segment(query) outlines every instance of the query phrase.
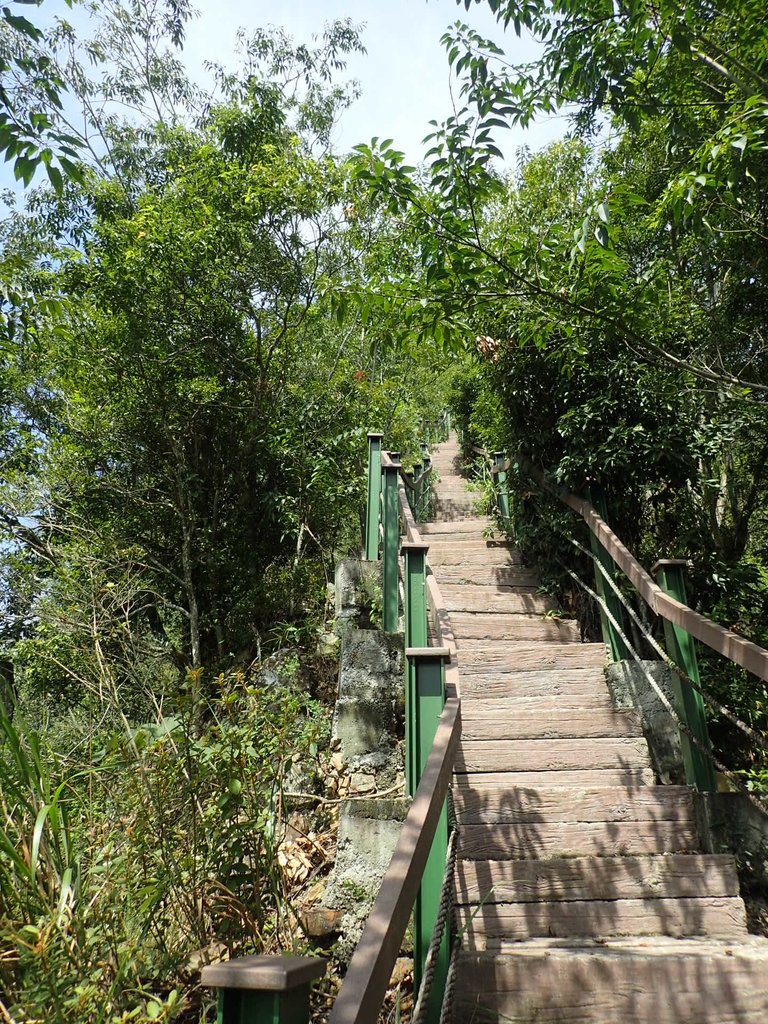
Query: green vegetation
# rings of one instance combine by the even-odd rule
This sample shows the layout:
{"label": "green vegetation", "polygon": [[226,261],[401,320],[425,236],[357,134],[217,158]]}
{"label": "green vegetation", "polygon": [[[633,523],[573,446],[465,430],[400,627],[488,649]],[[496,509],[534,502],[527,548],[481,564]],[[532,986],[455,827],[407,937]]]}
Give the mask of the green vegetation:
{"label": "green vegetation", "polygon": [[[333,23],[315,45],[297,45],[278,29],[242,38],[239,69],[217,69],[216,95],[205,95],[187,79],[180,50],[191,9],[185,0],[93,2],[94,36],[84,40],[63,20],[46,34],[5,7],[0,16],[0,148],[25,184],[43,167],[46,178],[2,222],[0,349],[0,1006],[17,1024],[202,1019],[211,1012],[196,985],[200,963],[228,952],[304,948],[286,870],[284,784],[290,771],[322,772],[332,666],[317,645],[328,624],[327,590],[336,557],[359,548],[367,429],[381,429],[408,464],[417,457],[417,423],[451,404],[467,441],[525,456],[576,492],[601,484],[611,525],[648,566],[661,556],[692,558],[692,602],[758,643],[768,644],[767,424],[768,32],[761,3],[606,3],[602,0],[486,0],[502,27],[539,37],[543,55],[529,67],[511,67],[498,45],[458,22],[444,38],[462,106],[434,130],[421,168],[409,168],[391,141],[375,142],[342,159],[330,149],[333,126],[356,92],[342,77],[347,56],[362,49],[360,30],[349,21]],[[565,569],[589,579],[592,564],[571,542],[574,518],[519,471],[509,475],[516,538],[550,587],[594,636],[596,614]],[[498,133],[562,106],[573,115],[572,137],[499,170]],[[701,668],[706,683],[751,726],[766,730],[766,688],[708,658]],[[715,741],[755,789],[766,790],[768,764],[715,717]]]}
{"label": "green vegetation", "polygon": [[[396,305],[404,336],[432,337],[449,349],[473,348],[452,400],[468,441],[524,455],[578,493],[595,481],[605,492],[609,520],[625,542],[650,566],[659,556],[692,558],[692,599],[701,609],[760,643],[768,641],[766,504],[768,499],[766,316],[768,283],[765,265],[768,102],[768,34],[761,5],[748,0],[730,5],[549,0],[487,0],[502,29],[531,32],[542,44],[540,60],[524,67],[511,64],[499,45],[458,22],[444,38],[462,104],[448,121],[434,126],[424,172],[408,169],[390,142],[358,146],[354,174],[378,206],[414,269],[394,285],[390,274],[375,288],[349,293],[367,317]],[[588,580],[592,566],[569,543],[574,519],[521,473],[511,480],[518,539],[562,598],[594,632],[594,613],[563,570],[564,563]],[[540,154],[522,153],[515,169],[501,175],[494,163],[502,131],[560,107],[570,112],[575,134]],[[721,664],[706,664],[707,682],[757,729],[765,730],[768,693],[753,679],[728,677]],[[756,787],[764,786],[765,763],[716,720],[716,737]]]}
{"label": "green vegetation", "polygon": [[[364,331],[353,312],[341,321],[331,315],[329,291],[363,272],[365,240],[375,227],[327,140],[353,90],[336,80],[348,53],[360,48],[358,30],[349,22],[331,24],[315,48],[295,44],[279,30],[242,40],[242,67],[219,72],[216,96],[204,96],[186,80],[179,53],[190,8],[177,4],[93,4],[96,36],[83,41],[63,22],[47,35],[25,30],[24,46],[50,75],[6,102],[44,111],[57,132],[79,104],[88,129],[77,140],[78,165],[63,175],[44,159],[51,178],[3,223],[0,391],[0,893],[0,991],[4,1012],[19,1021],[90,1022],[196,1019],[210,1011],[197,984],[201,964],[230,952],[307,948],[292,900],[297,872],[288,839],[284,779],[300,766],[300,779],[321,787],[329,731],[332,664],[319,643],[329,626],[328,587],[336,558],[360,547],[367,429],[379,427],[407,458],[416,454],[420,416],[435,416],[446,400],[433,355],[404,359],[387,348],[389,317]],[[21,164],[25,182],[35,167]]]}

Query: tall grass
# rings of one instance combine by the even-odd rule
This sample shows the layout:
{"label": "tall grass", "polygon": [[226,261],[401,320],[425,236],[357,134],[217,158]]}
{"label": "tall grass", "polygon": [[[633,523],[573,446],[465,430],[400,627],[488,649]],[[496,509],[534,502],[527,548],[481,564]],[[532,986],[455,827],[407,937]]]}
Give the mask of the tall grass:
{"label": "tall grass", "polygon": [[201,708],[199,680],[191,680],[170,717],[116,734],[89,737],[77,759],[52,748],[46,737],[0,707],[0,998],[12,1020],[67,1024],[115,1024],[126,1021],[197,1019],[203,1011],[195,984],[200,964],[232,952],[269,950],[292,942],[292,919],[285,912],[285,891],[276,853],[284,831],[281,797],[283,774],[296,753],[306,757],[326,728],[323,716],[306,698],[249,687],[241,675],[216,679],[213,696]]}

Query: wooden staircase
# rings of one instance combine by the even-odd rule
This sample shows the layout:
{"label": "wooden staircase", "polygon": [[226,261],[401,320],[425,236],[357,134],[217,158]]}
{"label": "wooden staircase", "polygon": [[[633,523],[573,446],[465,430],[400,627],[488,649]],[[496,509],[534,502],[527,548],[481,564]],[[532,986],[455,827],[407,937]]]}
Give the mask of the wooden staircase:
{"label": "wooden staircase", "polygon": [[475,497],[458,472],[458,451],[454,435],[433,456],[439,475],[436,521],[419,527],[430,546],[428,558],[450,616],[459,662],[463,733],[452,791],[459,828],[459,860],[454,882],[462,949],[457,964],[455,1023],[493,1021],[558,1024],[724,1024],[768,1022],[768,942],[749,936],[733,858],[701,853],[691,792],[686,787],[656,786],[638,714],[613,709],[604,678],[605,646],[581,643],[576,623],[553,616],[552,601],[536,592],[536,580],[510,545],[484,537],[492,522],[473,513]]}

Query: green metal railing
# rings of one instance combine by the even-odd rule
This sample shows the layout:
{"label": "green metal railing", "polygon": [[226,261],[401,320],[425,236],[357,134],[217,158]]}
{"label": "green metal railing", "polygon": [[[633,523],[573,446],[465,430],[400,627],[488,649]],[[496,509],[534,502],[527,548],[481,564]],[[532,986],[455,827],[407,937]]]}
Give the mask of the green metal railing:
{"label": "green metal railing", "polygon": [[[402,576],[406,717],[406,789],[413,800],[388,871],[330,1017],[330,1024],[369,1024],[377,1016],[409,918],[413,916],[415,992],[423,988],[419,1021],[439,1024],[449,969],[449,924],[445,898],[452,890],[452,872],[446,868],[449,841],[447,794],[461,728],[458,698],[446,699],[446,668],[450,661],[450,649],[429,646],[428,623],[427,544],[422,541],[415,525],[429,509],[431,462],[427,441],[447,438],[451,420],[446,416],[426,427],[427,439],[420,447],[420,460],[410,475],[403,473],[398,452],[382,450],[382,433],[368,433],[368,482],[363,555],[382,564],[383,630],[395,633],[400,626],[400,582]],[[218,1024],[308,1024],[310,982],[324,973],[325,961],[316,957],[261,956],[240,958],[203,968],[201,983],[219,990]],[[401,525],[407,535],[401,546]]]}
{"label": "green metal railing", "polygon": [[[628,639],[625,627],[625,613],[642,632],[643,623],[626,600],[617,581],[617,570],[621,571],[650,609],[663,620],[666,654],[648,632],[645,638],[673,669],[671,676],[674,701],[668,710],[673,711],[680,730],[681,750],[686,782],[704,794],[717,789],[715,767],[727,777],[732,787],[743,792],[753,803],[757,803],[753,795],[746,792],[740,780],[714,757],[708,731],[705,703],[709,702],[745,732],[749,729],[702,690],[696,655],[696,639],[764,681],[768,681],[768,652],[692,610],[686,605],[685,561],[675,559],[658,561],[651,572],[658,578],[656,583],[609,528],[603,495],[598,485],[592,482],[587,489],[588,501],[552,484],[538,468],[525,458],[506,460],[500,452],[492,457],[484,452],[497,483],[496,490],[500,519],[511,530],[507,475],[513,467],[523,471],[544,490],[553,494],[582,516],[590,530],[591,551],[595,567],[595,589],[590,592],[598,604],[603,638],[613,661],[642,661]],[[664,704],[668,698],[659,690],[657,694]]]}

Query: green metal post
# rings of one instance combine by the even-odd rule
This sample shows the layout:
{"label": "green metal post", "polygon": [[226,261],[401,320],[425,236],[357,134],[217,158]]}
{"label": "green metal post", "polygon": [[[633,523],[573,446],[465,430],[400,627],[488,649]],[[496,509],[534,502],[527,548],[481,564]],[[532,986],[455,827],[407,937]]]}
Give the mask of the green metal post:
{"label": "green metal post", "polygon": [[414,489],[413,493],[412,510],[415,518],[418,522],[421,517],[421,498],[423,482],[418,479],[422,473],[423,467],[422,463],[414,463],[413,468],[413,475]]}
{"label": "green metal post", "polygon": [[255,992],[232,990],[220,990],[218,1003],[217,1024],[309,1024],[310,998],[310,985],[305,985],[286,993],[278,992]]}
{"label": "green metal post", "polygon": [[[702,696],[688,683],[672,672],[672,681],[676,710],[681,719],[706,750],[711,749],[706,717],[706,711]],[[716,781],[713,762],[693,744],[687,734],[682,731],[680,735],[686,782],[702,792],[716,792]],[[686,631],[664,619],[665,638],[668,654],[697,685],[700,681],[694,638]],[[687,604],[685,577],[686,560],[659,560],[651,570],[662,590],[683,604]]]}
{"label": "green metal post", "polygon": [[[426,557],[429,545],[424,543],[402,542],[401,549],[404,559],[404,600],[405,648],[424,648],[428,645],[427,624],[426,571]],[[415,793],[420,775],[418,764],[418,729],[415,664],[407,658],[406,665],[405,709],[406,769],[407,790],[411,797]]]}
{"label": "green metal post", "polygon": [[[415,738],[417,773],[420,778],[433,745],[439,717],[445,704],[444,667],[450,656],[448,648],[406,648],[406,664],[413,667],[415,722]],[[425,868],[414,912],[414,989],[417,993],[422,980],[425,961],[439,908],[446,863],[448,840],[447,806],[443,806],[432,847]],[[449,964],[449,935],[447,927],[441,939],[426,1019],[431,1024],[438,1024]]]}
{"label": "green metal post", "polygon": [[382,480],[381,467],[381,446],[383,434],[369,431],[368,435],[368,489],[365,546],[365,559],[377,561],[379,546],[380,497]]}
{"label": "green metal post", "polygon": [[217,989],[219,993],[217,1024],[310,1024],[310,988],[312,980],[325,973],[326,963],[323,959],[312,957],[280,956],[244,956],[203,968],[200,982],[203,986]]}
{"label": "green metal post", "polygon": [[399,463],[392,462],[382,468],[383,488],[383,567],[382,571],[383,581],[383,628],[385,632],[396,632],[398,628],[399,612],[399,540],[400,536],[398,498],[398,485]]}
{"label": "green metal post", "polygon": [[[604,642],[608,648],[613,662],[630,659],[631,655],[601,606],[600,611],[601,630]],[[595,570],[595,589],[618,623],[623,623],[623,608],[617,596],[605,580],[604,576],[596,565]],[[593,554],[600,564],[612,578],[615,577],[615,568],[611,557],[590,530],[590,545]],[[607,523],[607,513],[603,491],[599,484],[592,482],[587,487],[587,498],[601,518]]]}
{"label": "green metal post", "polygon": [[510,513],[509,496],[506,470],[500,468],[506,460],[504,452],[495,452],[493,455],[494,466],[497,470],[495,475],[496,479],[496,490],[499,510],[503,527],[508,531],[510,526]]}

